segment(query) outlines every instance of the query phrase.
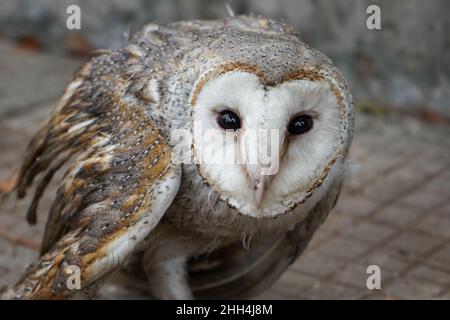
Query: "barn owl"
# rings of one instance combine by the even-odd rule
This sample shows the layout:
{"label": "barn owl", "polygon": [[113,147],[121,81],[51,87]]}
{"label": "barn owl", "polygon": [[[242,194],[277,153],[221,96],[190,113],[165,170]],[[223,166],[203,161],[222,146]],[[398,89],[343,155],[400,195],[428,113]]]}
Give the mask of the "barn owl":
{"label": "barn owl", "polygon": [[[210,297],[248,297],[270,286],[300,254],[316,230],[336,203],[345,175],[347,157],[352,138],[353,124],[351,95],[344,79],[327,57],[303,43],[294,29],[282,23],[261,17],[240,16],[214,21],[187,21],[163,25],[149,24],[133,36],[123,48],[99,51],[76,72],[48,120],[31,140],[22,165],[16,189],[19,198],[24,197],[35,178],[39,177],[26,219],[35,224],[38,202],[55,172],[68,163],[47,220],[40,256],[27,270],[19,282],[4,293],[4,298],[43,299],[90,298],[113,273],[129,274],[147,287],[155,299],[189,299],[206,295]],[[233,155],[235,161],[207,161],[205,154]],[[80,286],[74,289],[66,284],[75,270],[80,270]],[[273,151],[275,167],[262,160],[268,148]],[[186,162],[178,156],[176,149],[190,154]]]}

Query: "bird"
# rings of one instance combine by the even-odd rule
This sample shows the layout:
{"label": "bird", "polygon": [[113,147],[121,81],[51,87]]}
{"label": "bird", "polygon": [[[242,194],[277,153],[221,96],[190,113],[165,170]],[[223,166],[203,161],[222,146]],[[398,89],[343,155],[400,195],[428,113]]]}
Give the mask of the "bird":
{"label": "bird", "polygon": [[[192,299],[203,296],[222,298],[250,297],[270,287],[300,255],[335,205],[346,176],[349,151],[353,134],[352,96],[344,77],[328,57],[304,43],[297,31],[285,23],[257,15],[235,15],[217,20],[194,20],[160,24],[150,23],[134,34],[121,48],[98,51],[75,72],[49,118],[30,141],[19,173],[15,190],[21,199],[36,184],[26,218],[30,224],[36,223],[39,201],[56,172],[63,167],[65,171],[48,215],[39,257],[28,267],[19,281],[3,292],[3,299],[93,299],[102,285],[118,273],[133,277],[156,299]],[[78,269],[80,286],[75,289],[67,284]]]}

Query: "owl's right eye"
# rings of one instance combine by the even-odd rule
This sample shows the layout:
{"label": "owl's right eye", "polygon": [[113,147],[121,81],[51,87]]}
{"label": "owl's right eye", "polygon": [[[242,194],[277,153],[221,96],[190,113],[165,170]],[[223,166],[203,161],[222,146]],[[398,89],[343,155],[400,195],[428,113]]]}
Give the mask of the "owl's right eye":
{"label": "owl's right eye", "polygon": [[233,112],[229,110],[227,110],[218,114],[217,119],[217,121],[220,127],[226,130],[230,129],[235,130],[240,129],[241,127],[241,121],[238,115],[237,115]]}

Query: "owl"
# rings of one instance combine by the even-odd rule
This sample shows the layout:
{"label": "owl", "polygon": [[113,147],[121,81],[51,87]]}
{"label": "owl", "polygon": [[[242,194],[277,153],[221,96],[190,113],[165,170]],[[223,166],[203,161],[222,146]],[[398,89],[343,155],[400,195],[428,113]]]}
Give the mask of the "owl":
{"label": "owl", "polygon": [[[113,275],[144,288],[156,299],[189,299],[198,297],[233,298],[249,297],[269,287],[300,254],[335,204],[345,177],[347,157],[352,138],[353,124],[351,95],[343,77],[327,57],[303,43],[294,29],[280,22],[257,16],[237,16],[215,21],[186,21],[163,25],[149,24],[130,38],[124,48],[99,51],[76,72],[48,120],[31,140],[22,164],[16,189],[19,198],[23,197],[37,179],[33,197],[26,219],[32,224],[36,222],[38,202],[55,173],[62,168],[66,170],[49,213],[39,258],[28,268],[19,282],[4,293],[4,298],[24,299],[92,298],[105,281]],[[79,287],[67,285],[79,272]]]}

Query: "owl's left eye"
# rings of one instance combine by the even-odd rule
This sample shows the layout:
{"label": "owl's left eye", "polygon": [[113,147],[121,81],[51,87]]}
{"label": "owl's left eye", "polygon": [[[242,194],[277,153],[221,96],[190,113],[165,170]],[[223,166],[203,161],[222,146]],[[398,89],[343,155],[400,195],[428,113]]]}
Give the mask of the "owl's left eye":
{"label": "owl's left eye", "polygon": [[305,133],[312,129],[313,124],[313,120],[311,116],[307,115],[298,115],[292,119],[288,125],[288,132],[292,134],[297,135]]}
{"label": "owl's left eye", "polygon": [[233,112],[229,110],[227,110],[218,114],[217,119],[217,121],[220,127],[227,130],[228,129],[236,130],[240,128],[241,128],[241,122],[239,116]]}

